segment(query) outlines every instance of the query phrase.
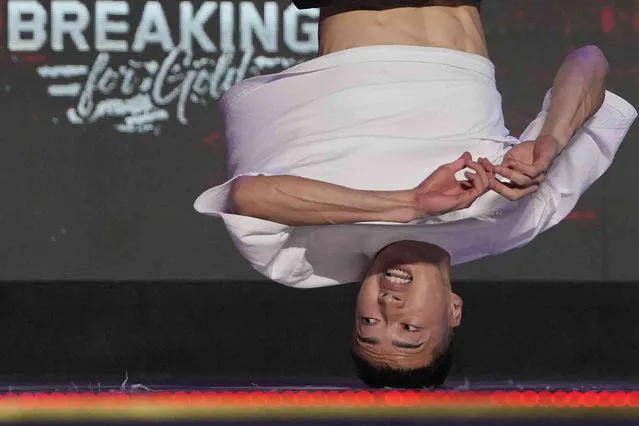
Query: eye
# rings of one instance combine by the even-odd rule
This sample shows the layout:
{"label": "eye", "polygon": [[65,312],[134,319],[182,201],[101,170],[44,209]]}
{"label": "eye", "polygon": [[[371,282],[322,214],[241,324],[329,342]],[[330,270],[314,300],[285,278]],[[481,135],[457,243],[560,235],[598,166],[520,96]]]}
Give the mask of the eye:
{"label": "eye", "polygon": [[410,332],[414,332],[419,331],[419,328],[411,325],[409,324],[402,324],[402,328],[406,331]]}
{"label": "eye", "polygon": [[371,318],[366,317],[362,317],[361,320],[362,324],[367,325],[373,325],[377,323],[378,321],[378,320]]}

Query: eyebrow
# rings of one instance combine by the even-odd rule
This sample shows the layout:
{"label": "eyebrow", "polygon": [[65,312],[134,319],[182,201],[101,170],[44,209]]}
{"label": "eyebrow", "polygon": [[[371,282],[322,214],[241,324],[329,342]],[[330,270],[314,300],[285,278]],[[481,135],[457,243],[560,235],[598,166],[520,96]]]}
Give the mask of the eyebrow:
{"label": "eyebrow", "polygon": [[[400,348],[409,349],[418,349],[423,346],[425,342],[417,344],[413,344],[405,342],[397,341],[392,341],[393,346]],[[379,339],[373,338],[367,338],[363,337],[358,334],[356,339],[362,343],[368,344],[375,345],[379,344]]]}

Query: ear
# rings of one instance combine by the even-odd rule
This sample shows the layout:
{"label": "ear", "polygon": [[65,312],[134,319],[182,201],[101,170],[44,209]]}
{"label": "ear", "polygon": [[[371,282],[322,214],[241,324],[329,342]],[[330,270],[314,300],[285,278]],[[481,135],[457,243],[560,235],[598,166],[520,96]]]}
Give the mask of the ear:
{"label": "ear", "polygon": [[462,317],[463,300],[456,294],[453,293],[451,303],[452,304],[451,309],[451,328],[455,328],[459,327]]}

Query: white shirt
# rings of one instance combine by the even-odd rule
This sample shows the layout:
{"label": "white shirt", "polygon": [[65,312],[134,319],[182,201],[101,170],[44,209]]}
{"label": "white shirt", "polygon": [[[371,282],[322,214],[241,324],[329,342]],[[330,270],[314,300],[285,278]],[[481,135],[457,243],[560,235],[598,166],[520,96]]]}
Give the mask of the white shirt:
{"label": "white shirt", "polygon": [[[232,180],[245,175],[294,175],[363,190],[403,190],[415,187],[441,165],[455,160],[465,151],[499,164],[512,146],[519,143],[504,126],[500,93],[496,89],[494,65],[485,57],[447,49],[406,46],[375,46],[352,49],[320,57],[276,74],[244,80],[229,91],[221,101],[226,127],[230,181],[204,192],[195,203],[196,211],[222,219],[239,251],[258,272],[279,283],[298,288],[322,287],[362,280],[379,250],[402,239],[435,244],[450,252],[453,264],[460,264],[525,245],[539,234],[563,220],[573,209],[581,195],[607,170],[638,112],[621,98],[607,91],[604,106],[582,128],[557,160],[536,194],[514,203],[490,191],[468,209],[407,224],[383,223],[363,223],[344,225],[294,227],[230,213],[229,196]],[[551,98],[549,91],[540,113],[521,136],[521,141],[536,139],[547,115]]]}

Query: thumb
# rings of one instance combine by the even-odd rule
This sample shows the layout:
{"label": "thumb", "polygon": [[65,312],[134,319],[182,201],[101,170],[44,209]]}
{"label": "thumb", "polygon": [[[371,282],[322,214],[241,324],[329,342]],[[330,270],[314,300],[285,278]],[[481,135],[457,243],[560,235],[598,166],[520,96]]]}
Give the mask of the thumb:
{"label": "thumb", "polygon": [[538,158],[533,162],[532,167],[534,168],[537,175],[539,174],[548,172],[549,169],[552,164],[554,159],[547,156],[543,156],[539,158]]}
{"label": "thumb", "polygon": [[461,170],[465,168],[467,163],[472,160],[472,156],[469,152],[465,152],[459,159],[454,162],[449,164],[448,166],[453,169],[457,171]]}

